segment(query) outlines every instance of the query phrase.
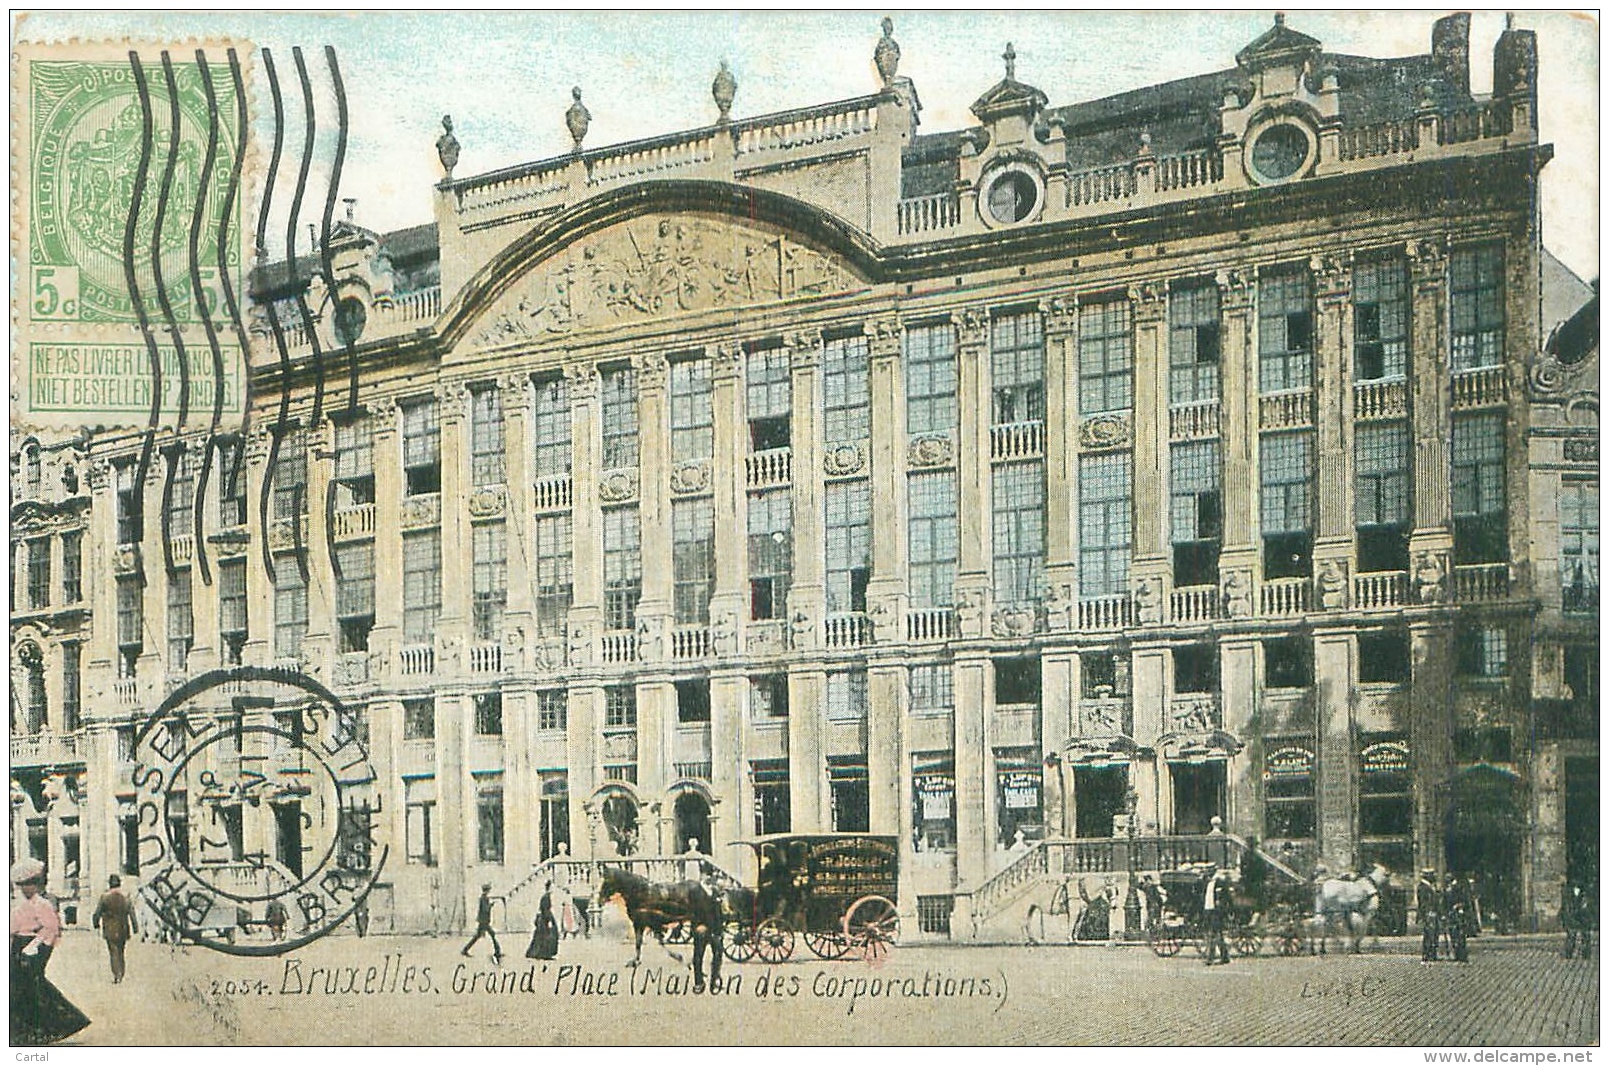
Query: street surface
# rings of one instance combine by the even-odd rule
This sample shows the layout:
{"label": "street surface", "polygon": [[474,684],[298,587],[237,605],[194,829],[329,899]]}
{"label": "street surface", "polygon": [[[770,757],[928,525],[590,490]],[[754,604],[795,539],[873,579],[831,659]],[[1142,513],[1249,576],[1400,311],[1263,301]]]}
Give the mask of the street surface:
{"label": "street surface", "polygon": [[818,1043],[864,1045],[903,1043],[1325,1045],[1581,1045],[1598,1043],[1599,963],[1563,960],[1559,938],[1473,939],[1470,964],[1419,965],[1416,940],[1384,940],[1360,957],[1280,958],[1269,954],[1207,969],[1189,946],[1175,959],[1158,959],[1146,948],[904,946],[881,966],[816,960],[800,941],[790,963],[727,965],[722,995],[692,995],[687,975],[657,944],[645,945],[642,967],[632,972],[622,921],[613,915],[591,940],[565,940],[558,960],[542,963],[524,959],[525,935],[505,935],[503,965],[495,967],[485,940],[472,961],[459,957],[460,938],[335,935],[285,957],[244,958],[138,942],[129,946],[129,978],[112,986],[103,944],[86,931],[68,932],[50,965],[50,977],[95,1020],[72,1044],[357,1044]]}

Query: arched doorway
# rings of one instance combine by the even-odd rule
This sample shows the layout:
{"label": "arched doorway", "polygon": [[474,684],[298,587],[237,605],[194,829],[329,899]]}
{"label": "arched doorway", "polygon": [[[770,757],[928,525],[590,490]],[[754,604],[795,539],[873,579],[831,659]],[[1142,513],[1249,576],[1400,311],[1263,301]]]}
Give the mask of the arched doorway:
{"label": "arched doorway", "polygon": [[706,854],[711,853],[711,810],[707,799],[696,790],[688,789],[677,795],[673,807],[676,836],[674,847],[675,852],[682,852],[690,847],[690,841],[696,841],[699,852]]}
{"label": "arched doorway", "polygon": [[1483,918],[1500,929],[1515,929],[1522,906],[1520,869],[1526,822],[1516,777],[1491,766],[1478,765],[1452,778],[1446,824],[1446,859],[1448,872],[1474,875]]}
{"label": "arched doorway", "polygon": [[606,852],[623,857],[636,854],[640,850],[641,834],[639,819],[639,807],[634,797],[623,791],[609,793],[602,801],[600,808],[602,822],[608,837]]}

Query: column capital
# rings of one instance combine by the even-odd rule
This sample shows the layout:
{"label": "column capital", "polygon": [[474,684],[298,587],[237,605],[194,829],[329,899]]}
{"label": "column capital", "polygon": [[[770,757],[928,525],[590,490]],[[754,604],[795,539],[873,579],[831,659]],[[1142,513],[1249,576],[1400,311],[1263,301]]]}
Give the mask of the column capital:
{"label": "column capital", "polygon": [[500,375],[496,380],[496,386],[500,393],[505,407],[522,407],[528,404],[534,392],[534,383],[530,374],[526,373]]}
{"label": "column capital", "polygon": [[589,362],[568,364],[563,371],[572,403],[577,400],[588,401],[595,399],[598,393],[600,382],[600,376],[596,364]]}
{"label": "column capital", "polygon": [[958,309],[952,313],[951,317],[958,330],[958,341],[961,348],[981,348],[987,345],[990,318],[987,307],[980,305],[972,305]]}
{"label": "column capital", "polygon": [[1313,278],[1316,297],[1321,302],[1337,301],[1345,299],[1349,295],[1352,283],[1352,258],[1350,253],[1327,253],[1310,257],[1309,266]]}
{"label": "column capital", "polygon": [[385,395],[372,399],[367,406],[373,420],[373,429],[375,433],[396,432],[398,427],[399,405],[396,397],[392,395]]}
{"label": "column capital", "polygon": [[789,332],[784,339],[784,344],[789,350],[791,363],[794,369],[810,368],[819,365],[824,345],[823,333],[818,327]]}
{"label": "column capital", "polygon": [[1247,267],[1219,271],[1214,278],[1220,290],[1221,303],[1224,310],[1244,311],[1250,306],[1255,280],[1254,272]]}
{"label": "column capital", "polygon": [[1407,249],[1411,276],[1418,286],[1438,284],[1445,280],[1446,263],[1448,251],[1448,238],[1442,233],[1409,240]]}
{"label": "column capital", "polygon": [[657,351],[633,354],[632,363],[637,373],[639,390],[664,389],[668,377],[669,363],[665,356]]}
{"label": "column capital", "polygon": [[106,490],[111,482],[111,465],[109,461],[101,456],[86,460],[81,466],[91,493],[97,493]]}
{"label": "column capital", "polygon": [[734,339],[707,346],[706,351],[711,361],[712,379],[717,381],[732,380],[739,376],[743,365],[744,347]]}
{"label": "column capital", "polygon": [[470,389],[467,381],[458,380],[440,383],[435,390],[435,397],[440,407],[439,415],[442,420],[461,420],[468,414]]}
{"label": "column capital", "polygon": [[1131,285],[1128,289],[1128,296],[1132,306],[1132,313],[1136,323],[1153,323],[1161,321],[1166,316],[1167,302],[1167,291],[1165,283],[1153,281]]}
{"label": "column capital", "polygon": [[1065,335],[1075,332],[1078,319],[1078,301],[1075,294],[1070,292],[1042,299],[1038,304],[1045,321],[1045,331],[1047,335]]}
{"label": "column capital", "polygon": [[868,339],[870,353],[873,358],[891,357],[900,354],[903,334],[903,325],[897,313],[868,319],[864,325],[864,333]]}

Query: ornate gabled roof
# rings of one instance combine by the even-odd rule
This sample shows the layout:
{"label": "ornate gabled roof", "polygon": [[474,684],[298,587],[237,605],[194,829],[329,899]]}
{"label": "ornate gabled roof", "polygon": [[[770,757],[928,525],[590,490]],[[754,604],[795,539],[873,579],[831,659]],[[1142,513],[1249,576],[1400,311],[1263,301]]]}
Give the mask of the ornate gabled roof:
{"label": "ornate gabled roof", "polygon": [[1017,114],[1033,116],[1048,105],[1048,97],[1039,89],[1016,80],[1014,74],[1016,54],[1012,45],[1008,43],[1003,57],[1006,67],[1006,76],[981,96],[972,104],[972,111],[983,122],[990,123],[1002,117]]}
{"label": "ornate gabled roof", "polygon": [[1235,62],[1243,68],[1258,69],[1300,58],[1321,49],[1321,42],[1312,37],[1289,28],[1285,23],[1284,14],[1276,14],[1274,26],[1237,53]]}

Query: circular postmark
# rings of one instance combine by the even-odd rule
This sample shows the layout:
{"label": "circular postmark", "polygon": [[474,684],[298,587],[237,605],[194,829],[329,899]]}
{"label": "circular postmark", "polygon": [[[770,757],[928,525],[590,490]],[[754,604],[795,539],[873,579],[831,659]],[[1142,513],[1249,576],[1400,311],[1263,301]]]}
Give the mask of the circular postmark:
{"label": "circular postmark", "polygon": [[[132,830],[143,884],[138,892],[162,922],[183,939],[232,955],[276,955],[304,945],[334,929],[361,906],[384,866],[389,850],[373,840],[374,820],[381,810],[376,776],[370,764],[357,717],[319,682],[294,670],[240,667],[206,672],[172,692],[137,730],[134,747]],[[267,942],[249,937],[255,929],[267,930]]]}

